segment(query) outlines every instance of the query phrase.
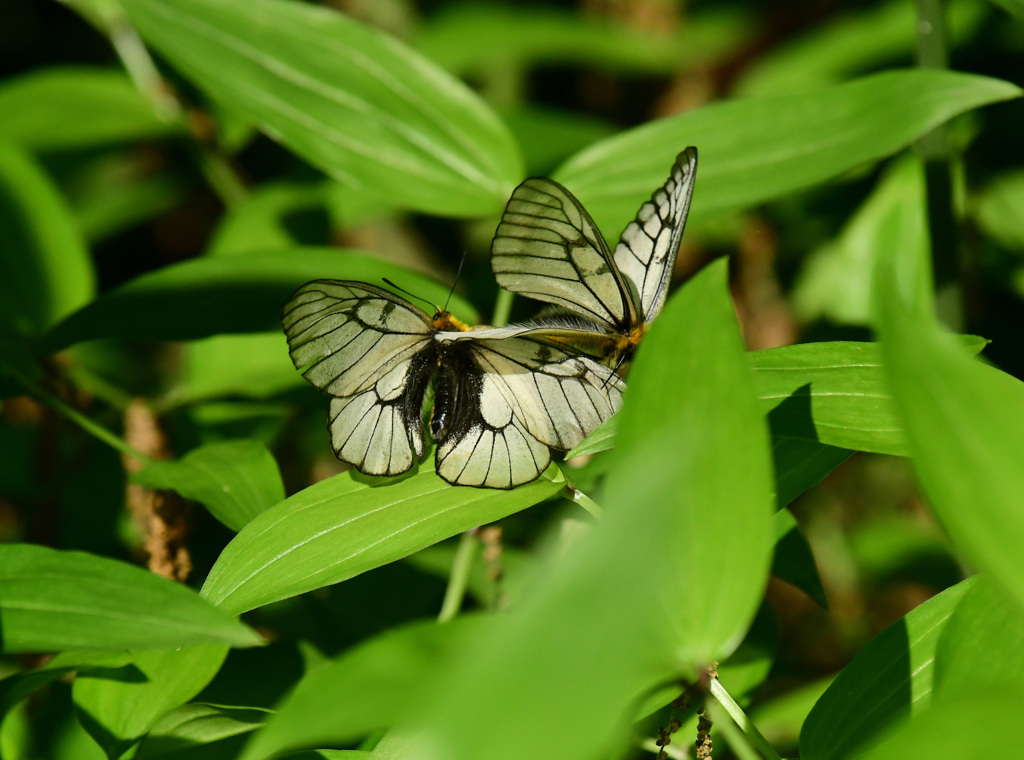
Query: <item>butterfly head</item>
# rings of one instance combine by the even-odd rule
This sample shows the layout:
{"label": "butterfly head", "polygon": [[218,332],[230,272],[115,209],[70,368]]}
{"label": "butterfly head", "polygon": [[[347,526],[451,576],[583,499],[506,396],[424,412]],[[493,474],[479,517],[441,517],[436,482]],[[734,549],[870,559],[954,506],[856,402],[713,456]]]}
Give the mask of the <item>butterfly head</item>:
{"label": "butterfly head", "polygon": [[436,331],[468,331],[470,328],[447,311],[438,309],[432,317],[432,322],[433,326]]}

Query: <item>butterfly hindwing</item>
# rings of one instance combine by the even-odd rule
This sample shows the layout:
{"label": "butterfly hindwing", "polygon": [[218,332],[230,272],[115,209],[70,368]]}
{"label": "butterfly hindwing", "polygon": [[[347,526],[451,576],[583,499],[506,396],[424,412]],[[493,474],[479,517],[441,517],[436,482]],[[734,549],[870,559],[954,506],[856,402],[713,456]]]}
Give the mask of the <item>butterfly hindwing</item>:
{"label": "butterfly hindwing", "polygon": [[436,363],[437,349],[432,339],[433,327],[426,314],[405,300],[381,288],[357,282],[320,280],[305,284],[287,302],[282,319],[293,362],[298,369],[309,365],[304,374],[311,384],[332,396],[328,426],[334,455],[369,475],[396,475],[408,471],[424,454],[424,438],[420,416],[422,400]]}

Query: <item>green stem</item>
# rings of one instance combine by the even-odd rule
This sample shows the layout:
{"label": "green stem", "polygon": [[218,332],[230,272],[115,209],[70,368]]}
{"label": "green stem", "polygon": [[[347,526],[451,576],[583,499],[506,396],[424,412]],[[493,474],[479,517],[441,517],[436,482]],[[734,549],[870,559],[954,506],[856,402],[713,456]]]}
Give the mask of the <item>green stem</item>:
{"label": "green stem", "polygon": [[508,324],[511,312],[514,295],[510,292],[502,289],[498,293],[491,321],[491,325],[495,327],[502,327]]}
{"label": "green stem", "polygon": [[782,760],[780,756],[750,720],[731,696],[725,689],[717,678],[712,678],[710,684],[710,693],[724,709],[745,735],[750,742],[761,754],[767,760]]}
{"label": "green stem", "polygon": [[456,551],[451,572],[440,612],[438,616],[438,623],[444,623],[453,619],[460,611],[467,588],[472,567],[479,549],[479,543],[473,531],[466,531],[461,536],[459,545]]}
{"label": "green stem", "polygon": [[[924,161],[927,199],[927,217],[939,317],[953,330],[962,331],[964,320],[960,276],[958,225],[954,214],[951,163],[953,158],[950,146],[947,126],[943,123],[922,137],[917,144],[918,151]],[[917,0],[918,17],[917,30],[917,53],[918,67],[926,69],[944,69],[948,67],[948,52],[945,7],[945,0]]]}
{"label": "green stem", "polygon": [[577,489],[570,482],[565,488],[560,491],[559,495],[571,502],[578,505],[587,511],[590,515],[599,520],[604,516],[603,508],[589,497],[586,493]]}
{"label": "green stem", "polygon": [[709,710],[714,722],[714,727],[724,739],[739,760],[760,760],[758,753],[754,750],[744,733],[738,730],[736,725],[729,717],[721,706],[715,703],[709,703]]}
{"label": "green stem", "polygon": [[8,371],[12,373],[32,396],[76,424],[86,432],[123,454],[134,458],[146,465],[152,464],[153,460],[130,445],[124,440],[102,426],[87,417],[62,399],[39,386],[17,369],[9,367]]}

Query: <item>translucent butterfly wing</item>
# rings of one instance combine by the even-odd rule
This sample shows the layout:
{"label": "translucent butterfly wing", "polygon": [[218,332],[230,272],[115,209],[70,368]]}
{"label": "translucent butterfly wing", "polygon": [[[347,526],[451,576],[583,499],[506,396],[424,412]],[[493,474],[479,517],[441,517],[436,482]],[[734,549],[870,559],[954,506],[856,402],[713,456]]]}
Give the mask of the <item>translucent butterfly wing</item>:
{"label": "translucent butterfly wing", "polygon": [[462,333],[438,333],[435,338],[449,352],[458,351],[464,358],[460,363],[458,396],[464,400],[449,436],[437,448],[437,472],[453,484],[508,488],[534,480],[550,463],[549,447],[570,449],[620,408],[624,382],[609,368],[575,351],[515,337],[508,327]]}
{"label": "translucent butterfly wing", "polygon": [[305,284],[287,301],[282,319],[293,362],[297,368],[308,367],[303,374],[312,385],[331,395],[329,426],[332,448],[338,458],[371,475],[396,475],[407,471],[423,457],[425,443],[419,414],[424,393],[436,361],[437,349],[431,338],[434,329],[428,316],[413,305],[383,289],[357,282],[321,280]]}
{"label": "translucent butterfly wing", "polygon": [[607,330],[620,330],[635,320],[636,312],[613,261],[610,250],[590,216],[575,197],[557,182],[544,178],[531,178],[520,184],[513,193],[506,207],[492,243],[492,268],[499,285],[509,291],[561,306],[596,322]]}
{"label": "translucent butterfly wing", "polygon": [[624,230],[614,252],[614,262],[620,272],[635,288],[638,301],[636,305],[644,323],[649,323],[663,308],[689,210],[693,191],[697,160],[697,149],[691,146],[678,155],[669,178],[641,207],[635,219]]}

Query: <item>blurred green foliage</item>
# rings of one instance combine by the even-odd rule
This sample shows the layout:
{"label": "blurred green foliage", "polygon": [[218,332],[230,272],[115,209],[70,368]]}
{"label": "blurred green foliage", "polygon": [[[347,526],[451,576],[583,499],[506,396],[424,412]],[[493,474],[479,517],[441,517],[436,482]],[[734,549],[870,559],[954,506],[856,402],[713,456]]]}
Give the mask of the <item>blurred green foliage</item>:
{"label": "blurred green foliage", "polygon": [[[767,4],[744,0],[601,0],[513,3],[394,0],[6,0],[0,45],[0,758],[105,758],[428,758],[656,757],[659,727],[679,727],[665,753],[684,758],[696,735],[696,707],[707,707],[717,757],[957,757],[1015,746],[1022,683],[1024,430],[1024,100],[1024,6],[1017,0],[853,0]],[[688,144],[701,150],[693,205],[670,301],[633,363],[624,410],[534,483],[507,493],[446,486],[425,463],[394,483],[349,472],[329,454],[325,402],[292,368],[277,317],[287,294],[310,278],[390,279],[431,302],[443,302],[465,255],[451,311],[474,324],[505,308],[488,267],[489,242],[508,194],[526,175],[551,175],[570,187],[612,241]],[[511,318],[532,316],[538,306],[518,298]]]}

